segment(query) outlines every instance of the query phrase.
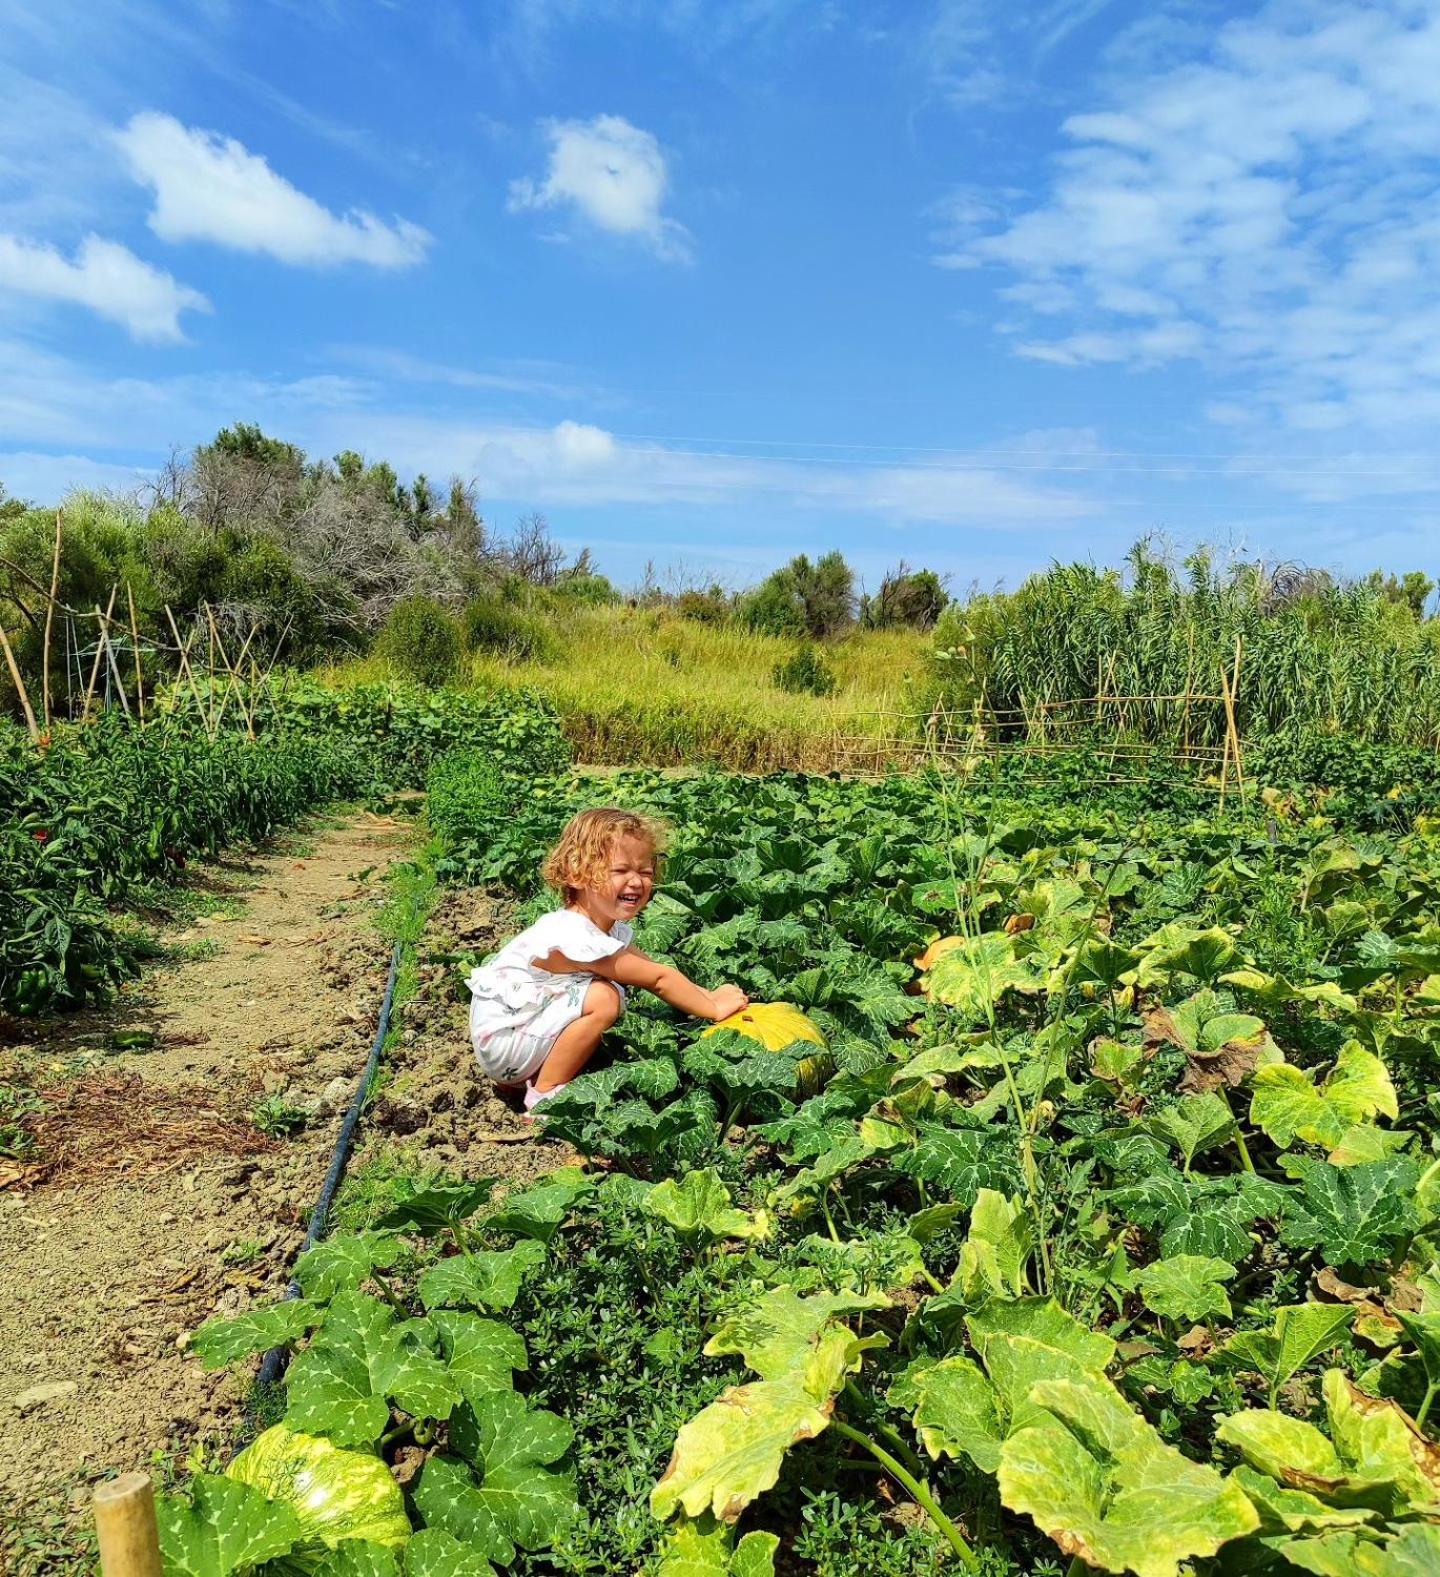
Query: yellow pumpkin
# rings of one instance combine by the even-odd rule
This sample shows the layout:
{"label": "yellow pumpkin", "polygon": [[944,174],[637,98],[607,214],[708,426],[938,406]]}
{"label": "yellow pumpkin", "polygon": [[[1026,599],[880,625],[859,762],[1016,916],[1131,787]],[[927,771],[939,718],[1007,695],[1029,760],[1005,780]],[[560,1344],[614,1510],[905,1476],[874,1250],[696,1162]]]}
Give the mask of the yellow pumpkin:
{"label": "yellow pumpkin", "polygon": [[[824,1053],[825,1041],[818,1027],[793,1005],[784,1003],[753,1004],[704,1030],[701,1037],[723,1030],[732,1031],[753,1041],[770,1051],[779,1051],[799,1041],[815,1044]],[[801,1094],[811,1095],[826,1082],[834,1070],[833,1059],[827,1053],[802,1058],[796,1063],[797,1083]]]}
{"label": "yellow pumpkin", "polygon": [[922,972],[928,972],[939,958],[963,944],[966,938],[954,935],[937,938],[915,959],[916,968]]}

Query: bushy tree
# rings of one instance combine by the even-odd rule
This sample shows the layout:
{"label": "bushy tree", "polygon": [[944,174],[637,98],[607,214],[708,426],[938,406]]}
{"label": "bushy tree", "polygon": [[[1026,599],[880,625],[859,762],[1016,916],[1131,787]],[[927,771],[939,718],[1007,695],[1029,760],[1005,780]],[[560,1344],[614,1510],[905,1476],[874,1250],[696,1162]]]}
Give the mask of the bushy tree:
{"label": "bushy tree", "polygon": [[460,637],[454,621],[442,606],[429,597],[417,594],[403,599],[392,608],[380,633],[377,648],[403,676],[421,684],[433,687],[441,686],[454,675],[460,659]]}
{"label": "bushy tree", "polygon": [[799,555],[774,573],[743,601],[740,613],[743,622],[758,632],[779,635],[800,635],[823,640],[839,634],[853,622],[855,610],[854,573],[838,550],[829,552],[813,562],[805,555]]}
{"label": "bushy tree", "polygon": [[868,629],[910,628],[924,631],[934,627],[949,600],[944,578],[927,569],[912,570],[903,560],[883,577],[879,590],[872,596],[862,597],[859,614],[861,626]]}

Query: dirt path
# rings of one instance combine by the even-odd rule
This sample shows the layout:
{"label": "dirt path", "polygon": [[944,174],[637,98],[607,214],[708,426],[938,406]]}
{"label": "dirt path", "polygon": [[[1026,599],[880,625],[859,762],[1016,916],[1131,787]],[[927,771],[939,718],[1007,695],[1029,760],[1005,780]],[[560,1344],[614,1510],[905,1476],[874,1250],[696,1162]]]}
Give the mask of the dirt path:
{"label": "dirt path", "polygon": [[[212,912],[175,937],[184,955],[129,986],[111,1010],[36,1025],[18,1054],[29,1067],[56,1070],[38,1126],[46,1171],[28,1187],[0,1191],[0,1483],[12,1509],[101,1471],[146,1465],[156,1449],[182,1452],[196,1440],[222,1447],[239,1422],[242,1385],[225,1373],[207,1374],[183,1351],[188,1333],[210,1314],[235,1312],[282,1288],[333,1147],[335,1131],[374,1031],[389,950],[373,925],[384,867],[405,852],[406,825],[361,812],[255,859],[207,873]],[[314,1113],[298,1134],[268,1138],[253,1125],[254,1110],[266,1099]],[[154,1038],[149,1049],[112,1051],[135,1031]]]}

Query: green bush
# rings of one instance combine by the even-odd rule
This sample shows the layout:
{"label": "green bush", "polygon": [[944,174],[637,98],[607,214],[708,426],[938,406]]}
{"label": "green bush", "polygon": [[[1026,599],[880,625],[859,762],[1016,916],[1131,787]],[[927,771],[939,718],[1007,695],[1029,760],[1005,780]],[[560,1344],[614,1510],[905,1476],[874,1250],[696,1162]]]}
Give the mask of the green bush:
{"label": "green bush", "polygon": [[813,639],[825,639],[840,633],[853,622],[855,607],[853,571],[838,551],[829,552],[813,562],[805,555],[799,555],[769,577],[741,603],[740,620],[758,633],[807,636]]}
{"label": "green bush", "polygon": [[461,638],[466,651],[494,653],[512,661],[548,661],[556,654],[556,642],[541,617],[520,607],[499,592],[481,592],[468,602],[461,616]]}
{"label": "green bush", "polygon": [[733,610],[733,598],[717,583],[703,589],[689,589],[681,593],[675,603],[675,610],[680,616],[703,624],[718,625],[730,618]]}
{"label": "green bush", "polygon": [[780,689],[793,693],[806,693],[818,696],[828,696],[835,692],[837,685],[835,673],[818,649],[812,644],[799,646],[790,657],[775,665],[772,671],[772,682]]}
{"label": "green bush", "polygon": [[460,659],[460,637],[454,621],[442,607],[428,596],[416,595],[397,601],[387,618],[377,641],[377,648],[403,676],[426,686],[439,687],[454,675]]}

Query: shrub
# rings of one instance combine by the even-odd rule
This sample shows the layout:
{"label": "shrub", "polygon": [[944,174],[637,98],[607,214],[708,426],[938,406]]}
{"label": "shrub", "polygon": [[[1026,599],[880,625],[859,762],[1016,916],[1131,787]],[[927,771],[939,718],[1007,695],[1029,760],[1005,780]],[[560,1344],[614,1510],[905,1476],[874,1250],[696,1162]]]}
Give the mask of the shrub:
{"label": "shrub", "polygon": [[815,645],[807,644],[798,647],[790,657],[776,665],[772,672],[772,682],[781,689],[793,693],[807,693],[817,696],[827,696],[835,692],[837,685],[836,674]]}
{"label": "shrub", "polygon": [[378,638],[377,648],[404,677],[431,688],[441,686],[454,675],[460,658],[460,638],[454,621],[446,611],[431,598],[416,594],[397,602],[387,618]]}
{"label": "shrub", "polygon": [[688,589],[680,593],[675,602],[675,611],[681,617],[705,624],[715,625],[723,623],[731,616],[733,605],[732,599],[717,582],[704,589]]}
{"label": "shrub", "polygon": [[461,637],[466,651],[494,653],[512,661],[547,661],[556,654],[556,643],[542,618],[516,605],[499,592],[481,592],[468,602],[461,617]]}
{"label": "shrub", "polygon": [[842,632],[854,619],[854,573],[839,551],[831,551],[812,563],[806,555],[799,555],[771,575],[745,601],[741,609],[741,620],[757,632],[778,635],[801,635],[821,640]]}
{"label": "shrub", "polygon": [[860,623],[866,629],[910,628],[927,631],[936,625],[949,600],[943,577],[927,569],[913,570],[903,561],[885,576],[876,595],[861,598]]}

